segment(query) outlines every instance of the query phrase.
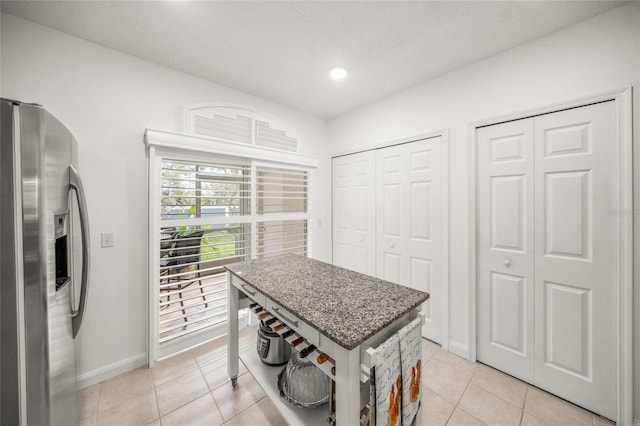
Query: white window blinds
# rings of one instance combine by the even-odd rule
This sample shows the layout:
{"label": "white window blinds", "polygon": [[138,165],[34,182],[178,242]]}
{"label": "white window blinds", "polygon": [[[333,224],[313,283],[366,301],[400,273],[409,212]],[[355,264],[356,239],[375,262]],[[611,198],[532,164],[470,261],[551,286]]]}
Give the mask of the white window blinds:
{"label": "white window blinds", "polygon": [[161,162],[160,208],[159,292],[159,345],[169,346],[185,337],[212,327],[221,326],[226,322],[226,274],[223,265],[253,258],[260,258],[289,252],[304,255],[309,253],[310,233],[308,228],[311,196],[310,185],[313,175],[312,169],[279,166],[256,162],[204,161],[200,162],[163,158]]}
{"label": "white window blinds", "polygon": [[307,256],[307,239],[308,235],[307,224],[307,220],[290,220],[288,221],[270,221],[258,222],[257,227],[257,257],[262,258],[285,253],[294,253]]}
{"label": "white window blinds", "polygon": [[[257,223],[257,242],[256,257],[261,258],[290,252],[307,255],[307,246],[308,232],[306,215],[309,209],[309,172],[305,170],[298,170],[287,168],[265,167],[256,167],[256,209],[258,214],[263,216],[261,221]],[[272,220],[266,220],[270,217],[276,217]]]}
{"label": "white window blinds", "polygon": [[283,168],[263,167],[257,167],[257,187],[256,194],[257,210],[258,214],[281,213],[306,213],[308,201],[308,172],[304,170],[296,170]]}
{"label": "white window blinds", "polygon": [[162,163],[161,178],[161,213],[159,275],[160,279],[159,288],[160,313],[159,328],[161,344],[205,328],[221,324],[226,321],[226,278],[223,265],[250,258],[250,207],[251,193],[250,164],[214,163],[197,163],[166,159]]}

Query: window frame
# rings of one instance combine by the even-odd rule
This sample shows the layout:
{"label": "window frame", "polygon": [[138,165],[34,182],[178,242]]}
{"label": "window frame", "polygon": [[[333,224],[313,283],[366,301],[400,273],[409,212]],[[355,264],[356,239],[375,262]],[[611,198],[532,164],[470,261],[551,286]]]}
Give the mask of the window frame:
{"label": "window frame", "polygon": [[[313,199],[315,190],[317,171],[320,161],[315,158],[293,153],[208,138],[204,138],[150,129],[146,129],[145,135],[148,157],[147,169],[148,209],[149,225],[147,230],[148,250],[147,262],[148,268],[148,307],[148,346],[147,361],[151,368],[159,358],[167,355],[160,350],[158,339],[159,335],[159,307],[156,299],[159,291],[159,255],[160,239],[158,230],[163,226],[169,226],[170,222],[164,224],[160,219],[160,209],[162,161],[171,159],[196,163],[229,161],[233,163],[245,161],[251,164],[251,188],[256,188],[255,173],[256,166],[296,168],[307,170],[309,177],[307,183],[308,199],[307,212],[302,214],[270,214],[258,215],[256,211],[251,212],[250,230],[251,240],[251,258],[256,258],[256,223],[265,220],[282,220],[307,219],[307,230],[312,230],[314,212]],[[226,223],[246,223],[246,217],[231,216],[220,220]],[[183,339],[185,348],[198,343],[197,332],[193,339]],[[256,191],[252,189],[250,203],[252,209],[256,210]],[[193,224],[197,225],[212,222],[206,218],[193,219]],[[313,240],[307,236],[308,256],[312,256]],[[219,330],[219,334],[223,334],[226,329],[226,325]],[[211,332],[207,330],[208,336],[212,336]]]}

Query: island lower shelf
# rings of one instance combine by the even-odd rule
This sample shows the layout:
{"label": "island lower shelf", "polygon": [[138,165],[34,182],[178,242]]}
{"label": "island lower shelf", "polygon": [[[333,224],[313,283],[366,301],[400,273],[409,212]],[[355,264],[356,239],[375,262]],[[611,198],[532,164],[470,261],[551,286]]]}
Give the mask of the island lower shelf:
{"label": "island lower shelf", "polygon": [[319,407],[306,409],[297,407],[285,401],[280,395],[277,385],[277,376],[284,366],[274,367],[266,365],[259,359],[254,345],[240,351],[239,357],[248,370],[274,404],[287,423],[291,425],[328,426],[328,406],[325,404]]}

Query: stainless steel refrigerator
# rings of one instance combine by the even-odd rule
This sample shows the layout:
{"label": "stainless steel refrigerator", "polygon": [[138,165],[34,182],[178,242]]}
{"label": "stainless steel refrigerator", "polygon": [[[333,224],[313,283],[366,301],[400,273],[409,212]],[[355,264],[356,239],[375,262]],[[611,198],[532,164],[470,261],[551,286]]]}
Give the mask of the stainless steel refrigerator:
{"label": "stainless steel refrigerator", "polygon": [[0,98],[1,109],[0,182],[0,323],[1,335],[0,358],[0,417],[2,425],[73,425],[77,423],[75,338],[80,328],[87,299],[89,263],[89,233],[85,197],[77,166],[77,142],[65,126],[40,106]]}

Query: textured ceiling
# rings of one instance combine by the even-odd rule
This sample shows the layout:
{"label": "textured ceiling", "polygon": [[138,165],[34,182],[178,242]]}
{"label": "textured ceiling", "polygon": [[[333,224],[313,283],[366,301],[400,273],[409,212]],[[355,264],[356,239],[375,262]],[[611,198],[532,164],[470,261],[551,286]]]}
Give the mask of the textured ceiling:
{"label": "textured ceiling", "polygon": [[[322,118],[330,118],[415,85],[457,68],[508,49],[621,5],[625,1],[442,1],[382,1],[327,2],[323,1],[280,2],[222,1],[1,1],[2,11],[108,47],[297,109]],[[328,70],[339,64],[350,70],[347,79],[337,82],[328,78]]]}

